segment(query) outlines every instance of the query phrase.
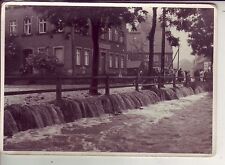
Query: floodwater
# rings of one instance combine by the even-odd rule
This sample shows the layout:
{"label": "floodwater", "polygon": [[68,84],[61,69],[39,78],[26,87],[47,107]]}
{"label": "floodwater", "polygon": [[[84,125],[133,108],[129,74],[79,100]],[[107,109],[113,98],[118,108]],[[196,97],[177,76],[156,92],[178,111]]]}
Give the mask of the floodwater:
{"label": "floodwater", "polygon": [[95,152],[118,152],[153,153],[203,153],[210,154],[212,151],[212,93],[202,93],[200,94],[194,95],[174,100],[162,102],[138,109],[125,111],[123,114],[117,115],[106,115],[96,118],[85,118],[69,123],[45,127],[45,128],[29,130],[15,134],[12,138],[4,138],[4,150],[9,151],[50,151]]}

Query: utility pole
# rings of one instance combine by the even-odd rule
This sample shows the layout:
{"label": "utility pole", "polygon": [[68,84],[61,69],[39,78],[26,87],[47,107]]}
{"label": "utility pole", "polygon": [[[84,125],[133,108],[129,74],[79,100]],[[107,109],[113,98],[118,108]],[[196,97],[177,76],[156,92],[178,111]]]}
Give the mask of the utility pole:
{"label": "utility pole", "polygon": [[163,86],[164,82],[164,74],[165,70],[164,72],[165,58],[165,25],[166,21],[165,23],[166,12],[164,7],[162,10],[162,35],[161,50],[161,77],[160,81],[161,80],[160,84]]}
{"label": "utility pole", "polygon": [[179,70],[179,59],[180,61],[179,57],[180,47],[178,44],[178,57],[177,66],[177,70]]}

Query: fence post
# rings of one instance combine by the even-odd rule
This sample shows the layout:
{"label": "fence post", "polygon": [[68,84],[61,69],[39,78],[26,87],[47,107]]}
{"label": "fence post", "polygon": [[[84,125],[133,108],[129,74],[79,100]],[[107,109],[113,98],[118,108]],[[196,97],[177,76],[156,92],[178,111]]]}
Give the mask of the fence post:
{"label": "fence post", "polygon": [[189,82],[188,81],[188,76],[186,72],[185,74],[185,79],[184,86],[187,86]]}
{"label": "fence post", "polygon": [[176,76],[177,75],[173,74],[173,87],[176,87]]}
{"label": "fence post", "polygon": [[109,95],[110,94],[109,83],[109,76],[107,75],[105,79],[105,95]]}
{"label": "fence post", "polygon": [[159,90],[161,86],[161,79],[159,75],[158,77],[158,86]]}
{"label": "fence post", "polygon": [[139,83],[138,85],[139,78],[139,74],[137,74],[135,81],[135,90],[138,91],[139,91]]}
{"label": "fence post", "polygon": [[62,86],[60,77],[57,77],[56,82],[57,80],[56,85],[56,100],[57,102],[61,101],[62,95]]}

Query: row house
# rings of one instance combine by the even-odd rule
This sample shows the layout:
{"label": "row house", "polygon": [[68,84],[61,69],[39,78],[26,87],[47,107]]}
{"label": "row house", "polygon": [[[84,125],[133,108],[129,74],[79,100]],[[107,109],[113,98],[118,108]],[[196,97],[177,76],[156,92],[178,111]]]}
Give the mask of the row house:
{"label": "row house", "polygon": [[[152,23],[152,19],[150,15],[149,15],[146,20],[145,22],[140,23],[137,27],[137,31],[129,31],[127,34],[127,42],[128,60],[128,64],[129,70],[133,68],[137,68],[139,66],[134,66],[139,64],[141,64],[140,65],[144,63],[147,64],[149,59],[149,39],[146,37],[149,35],[150,29]],[[161,53],[162,33],[162,29],[158,20],[157,22],[154,43],[154,52],[153,63],[153,67],[159,71],[160,70],[161,62]],[[164,66],[165,64],[165,69],[171,69],[173,66],[173,52],[172,47],[166,39],[165,41],[165,61]]]}
{"label": "row house", "polygon": [[[32,54],[39,53],[44,53],[51,56],[56,56],[61,67],[62,72],[66,75],[90,75],[92,68],[93,46],[91,36],[91,29],[85,35],[81,34],[78,30],[74,30],[74,35],[71,35],[72,31],[71,27],[65,27],[53,32],[55,28],[41,13],[37,13],[34,9],[34,7],[22,6],[24,7],[11,7],[6,10],[5,21],[5,25],[6,35],[13,36],[13,38],[16,43],[21,49],[16,54],[19,58],[18,63],[20,63],[20,68],[24,66],[26,62],[27,57]],[[126,62],[127,58],[126,43],[126,29],[125,25],[120,28],[111,28],[109,29],[99,37],[99,74],[104,75],[104,74],[113,75],[126,74]],[[71,37],[74,36],[74,39]]]}

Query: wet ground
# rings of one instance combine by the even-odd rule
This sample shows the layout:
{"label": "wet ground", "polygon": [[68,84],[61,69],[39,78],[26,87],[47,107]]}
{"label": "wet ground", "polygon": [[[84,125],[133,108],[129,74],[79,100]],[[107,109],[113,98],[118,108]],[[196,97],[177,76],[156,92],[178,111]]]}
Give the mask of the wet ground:
{"label": "wet ground", "polygon": [[[6,107],[6,105],[17,104],[28,104],[41,103],[45,103],[56,99],[56,93],[54,92],[50,92],[48,93],[36,93],[32,94],[14,95],[4,96],[4,103]],[[5,92],[20,91],[38,90],[51,89],[56,89],[55,85],[5,85],[4,90]],[[80,99],[94,96],[90,95],[88,90],[80,90],[78,91],[70,91],[64,92],[62,93],[62,97],[67,98],[80,98]],[[135,90],[135,86],[131,86],[133,87],[112,88],[110,90],[110,94],[115,94],[120,93],[131,92]],[[82,88],[87,87],[88,89],[89,85],[62,85],[63,90],[64,89],[77,88]],[[105,94],[105,90],[106,89],[102,88],[97,91],[100,92],[98,93]],[[165,87],[169,88],[173,86],[171,84],[167,84],[166,83]],[[100,85],[100,87],[104,87],[104,85]],[[114,84],[115,86],[119,84]],[[141,84],[140,87],[141,89]]]}
{"label": "wet ground", "polygon": [[179,100],[166,101],[136,110],[129,110],[120,115],[114,116],[105,115],[99,118],[91,118],[83,119],[70,123],[52,126],[41,129],[36,129],[18,133],[11,138],[5,138],[4,143],[4,150],[23,151],[79,151],[102,152],[130,152],[163,153],[205,153],[207,154],[212,152],[212,93],[202,93],[200,94],[186,97]]}
{"label": "wet ground", "polygon": [[[41,103],[45,103],[56,99],[56,93],[54,92],[50,92],[48,93],[39,93],[29,94],[17,95],[13,95],[5,96],[4,99],[4,103],[6,107],[6,105],[17,104],[28,104]],[[26,86],[22,85],[18,86],[12,85],[8,85],[3,89],[7,92],[8,91],[20,91],[39,90],[50,89],[54,89],[56,88],[55,85],[28,85]],[[94,97],[90,95],[88,90],[80,90],[78,91],[71,91],[63,92],[62,95],[63,98],[79,98],[81,99],[89,97]],[[110,92],[111,94],[128,92],[136,90],[135,89],[135,87],[124,87],[122,88],[116,88],[110,89]],[[75,88],[79,88],[88,87],[88,85],[63,85],[63,89]],[[103,88],[98,90],[99,93],[103,94],[105,93],[105,89]]]}

